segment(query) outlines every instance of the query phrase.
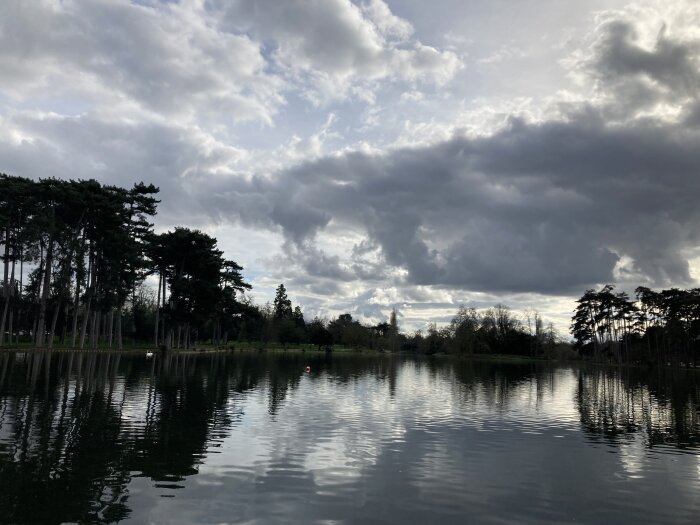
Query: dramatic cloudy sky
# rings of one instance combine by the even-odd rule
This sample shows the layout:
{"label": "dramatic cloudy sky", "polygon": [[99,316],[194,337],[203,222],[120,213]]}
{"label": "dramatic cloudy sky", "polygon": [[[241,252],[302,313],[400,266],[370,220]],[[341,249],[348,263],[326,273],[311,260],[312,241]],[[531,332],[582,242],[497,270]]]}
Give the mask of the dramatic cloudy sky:
{"label": "dramatic cloudy sky", "polygon": [[283,281],[309,317],[348,311],[361,318],[379,320],[398,305],[403,326],[410,329],[448,319],[459,304],[480,307],[503,301],[516,309],[535,308],[565,328],[576,296],[587,287],[611,281],[622,286],[693,286],[700,275],[700,9],[696,0],[586,0],[283,0],[3,0],[0,4],[0,171],[30,177],[91,178],[127,186],[140,179],[161,186],[159,231],[182,223],[215,234],[228,256],[243,264],[260,303],[270,299],[275,285]]}

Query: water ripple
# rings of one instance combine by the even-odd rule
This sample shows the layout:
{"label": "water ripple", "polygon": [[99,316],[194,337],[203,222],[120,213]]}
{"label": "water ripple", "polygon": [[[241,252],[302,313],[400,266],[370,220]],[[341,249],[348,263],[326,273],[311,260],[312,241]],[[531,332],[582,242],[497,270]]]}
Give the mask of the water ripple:
{"label": "water ripple", "polygon": [[[90,352],[81,354],[1,353],[2,381],[0,385],[0,505],[8,522],[115,521],[186,523],[565,523],[692,523],[700,508],[700,383],[693,373],[628,371],[442,360],[429,361],[369,356],[327,356],[292,354],[144,357]],[[36,497],[47,503],[37,507]]]}

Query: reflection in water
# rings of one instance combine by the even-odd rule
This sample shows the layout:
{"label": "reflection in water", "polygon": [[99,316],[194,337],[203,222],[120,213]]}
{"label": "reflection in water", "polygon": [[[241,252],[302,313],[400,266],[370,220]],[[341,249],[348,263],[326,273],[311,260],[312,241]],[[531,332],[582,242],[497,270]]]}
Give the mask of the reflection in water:
{"label": "reflection in water", "polygon": [[581,422],[584,429],[593,438],[599,438],[612,443],[619,443],[641,434],[645,445],[650,448],[659,445],[672,445],[680,449],[695,448],[700,444],[700,419],[698,413],[700,406],[700,382],[696,373],[675,369],[661,369],[650,371],[639,369],[592,369],[580,372],[578,380],[577,405],[581,415]]}
{"label": "reflection in water", "polygon": [[544,522],[623,523],[692,522],[699,508],[700,389],[696,375],[683,371],[555,367],[539,364],[498,364],[490,361],[414,360],[385,356],[249,353],[144,357],[117,353],[5,353],[0,354],[0,509],[6,522],[92,522],[245,523],[332,522],[355,523],[501,523]]}

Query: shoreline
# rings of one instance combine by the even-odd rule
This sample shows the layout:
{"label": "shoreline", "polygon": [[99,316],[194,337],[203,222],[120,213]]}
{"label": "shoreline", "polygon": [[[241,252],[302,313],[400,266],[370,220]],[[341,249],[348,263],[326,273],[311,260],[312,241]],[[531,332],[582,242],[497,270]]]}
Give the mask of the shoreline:
{"label": "shoreline", "polygon": [[0,353],[90,353],[113,354],[128,354],[139,355],[149,353],[156,355],[192,355],[245,353],[256,354],[263,354],[267,353],[276,354],[306,354],[321,355],[325,354],[340,355],[356,355],[394,357],[440,358],[453,358],[461,360],[480,360],[518,362],[537,362],[541,363],[560,362],[572,362],[510,354],[487,354],[457,355],[446,353],[425,354],[406,352],[392,352],[363,348],[354,349],[345,347],[328,349],[294,347],[284,348],[271,347],[263,348],[230,346],[226,347],[202,347],[187,349],[172,349],[167,351],[144,346],[144,347],[119,349],[111,348],[78,348],[56,347],[52,348],[22,347],[6,347],[0,348]]}
{"label": "shoreline", "polygon": [[45,353],[63,354],[72,353],[95,354],[121,354],[137,356],[150,353],[154,356],[198,356],[222,354],[278,354],[343,355],[348,356],[352,355],[375,356],[390,358],[399,357],[409,357],[421,359],[453,359],[457,361],[486,361],[510,364],[542,364],[579,365],[609,368],[630,369],[700,371],[700,367],[688,367],[681,365],[668,364],[664,365],[656,364],[630,363],[609,363],[590,361],[583,359],[549,359],[542,357],[533,357],[514,354],[483,354],[457,355],[445,353],[438,353],[430,355],[404,352],[392,352],[369,349],[334,348],[330,352],[325,349],[292,347],[286,349],[277,347],[263,348],[228,346],[230,347],[201,347],[193,349],[174,349],[166,351],[149,347],[127,348],[120,350],[112,348],[91,348],[87,349],[56,347],[51,349],[31,347],[6,347],[0,348],[0,355],[7,353]]}

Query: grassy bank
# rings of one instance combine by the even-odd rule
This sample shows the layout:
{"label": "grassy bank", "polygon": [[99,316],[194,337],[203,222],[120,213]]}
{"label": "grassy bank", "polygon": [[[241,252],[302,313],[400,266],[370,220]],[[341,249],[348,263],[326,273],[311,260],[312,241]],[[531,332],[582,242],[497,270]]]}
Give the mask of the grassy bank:
{"label": "grassy bank", "polygon": [[[240,342],[236,341],[223,345],[213,345],[209,343],[202,343],[188,349],[171,349],[171,353],[186,354],[218,353],[225,352],[249,352],[253,353],[266,352],[314,353],[319,354],[328,352],[327,348],[334,354],[365,354],[430,357],[437,358],[453,357],[461,359],[486,360],[513,363],[542,362],[565,360],[556,358],[534,357],[511,354],[476,354],[464,355],[441,352],[429,355],[421,353],[403,352],[392,353],[366,347],[355,347],[340,345],[333,345],[329,347],[320,347],[308,344],[283,345],[278,343]],[[144,354],[148,352],[156,353],[162,351],[151,345],[141,343],[124,345],[121,351],[114,346],[110,347],[105,344],[99,345],[95,348],[75,348],[60,346],[56,343],[53,349],[42,348],[38,350],[30,341],[1,348],[0,351],[40,351],[63,352],[119,352],[137,354]]]}

